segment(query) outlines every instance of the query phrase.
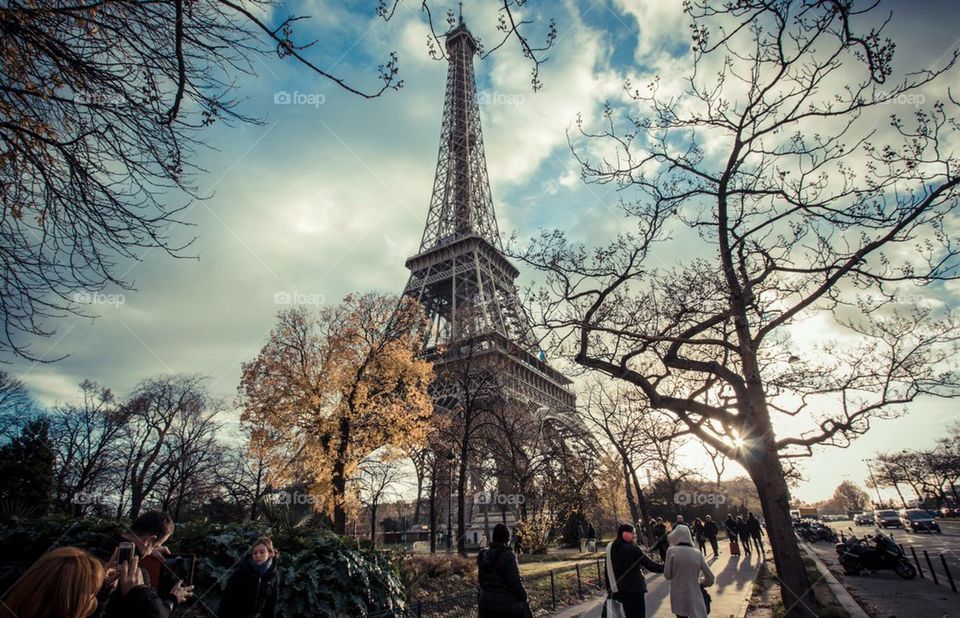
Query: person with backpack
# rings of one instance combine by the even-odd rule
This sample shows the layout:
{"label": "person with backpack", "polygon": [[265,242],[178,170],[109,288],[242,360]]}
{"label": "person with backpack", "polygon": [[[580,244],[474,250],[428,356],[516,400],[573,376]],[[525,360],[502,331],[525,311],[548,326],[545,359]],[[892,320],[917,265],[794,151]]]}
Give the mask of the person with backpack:
{"label": "person with backpack", "polygon": [[480,591],[478,607],[479,611],[479,618],[532,618],[532,613],[528,603],[528,597],[519,573],[518,562],[516,556],[509,546],[510,535],[509,530],[503,523],[498,523],[493,529],[491,545],[478,554],[478,580]]}

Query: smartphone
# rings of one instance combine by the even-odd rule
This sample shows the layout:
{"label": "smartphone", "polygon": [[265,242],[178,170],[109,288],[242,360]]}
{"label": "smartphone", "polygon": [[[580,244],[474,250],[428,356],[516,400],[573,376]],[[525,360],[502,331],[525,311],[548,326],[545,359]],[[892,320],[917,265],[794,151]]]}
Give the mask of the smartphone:
{"label": "smartphone", "polygon": [[131,562],[134,554],[134,544],[131,542],[121,542],[119,545],[118,560],[118,564],[127,563]]}

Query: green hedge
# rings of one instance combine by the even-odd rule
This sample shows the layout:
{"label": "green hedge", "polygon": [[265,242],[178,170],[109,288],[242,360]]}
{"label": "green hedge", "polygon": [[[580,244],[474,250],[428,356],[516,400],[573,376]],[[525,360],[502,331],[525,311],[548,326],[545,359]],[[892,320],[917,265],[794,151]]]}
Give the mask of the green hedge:
{"label": "green hedge", "polygon": [[[388,554],[365,547],[322,530],[303,528],[275,530],[265,523],[219,524],[207,521],[196,521],[178,525],[168,545],[174,551],[196,553],[198,557],[195,579],[195,592],[206,607],[216,609],[231,568],[249,549],[254,538],[269,533],[281,555],[277,563],[281,571],[280,608],[284,617],[317,616],[394,616],[404,608],[404,593],[397,567],[391,561]],[[117,529],[117,522],[105,519],[49,517],[37,520],[14,520],[6,522],[0,530],[0,589],[6,590],[44,551],[56,546],[97,547],[102,536]]]}

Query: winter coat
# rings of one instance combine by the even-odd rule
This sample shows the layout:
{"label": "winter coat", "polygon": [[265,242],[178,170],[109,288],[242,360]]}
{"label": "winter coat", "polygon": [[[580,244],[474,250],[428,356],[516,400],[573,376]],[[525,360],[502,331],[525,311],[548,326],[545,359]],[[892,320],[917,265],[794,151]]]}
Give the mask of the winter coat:
{"label": "winter coat", "polygon": [[525,610],[527,599],[527,593],[521,580],[516,556],[511,549],[502,543],[493,543],[488,548],[481,551],[478,556],[478,582],[481,590],[479,604],[481,608],[500,610],[505,614],[522,615]]}
{"label": "winter coat", "polygon": [[655,544],[654,547],[667,546],[667,532],[665,524],[658,524],[653,527],[653,532]]}
{"label": "winter coat", "polygon": [[683,543],[672,546],[668,549],[664,566],[664,577],[670,581],[670,594],[671,610],[673,614],[693,618],[707,618],[707,612],[701,589],[713,585],[715,578],[703,556],[698,550],[687,544]]}
{"label": "winter coat", "polygon": [[749,541],[750,537],[750,532],[748,528],[747,522],[737,522],[737,529],[739,537],[741,541]]}
{"label": "winter coat", "polygon": [[275,559],[261,576],[257,571],[252,558],[248,555],[233,571],[222,594],[222,599],[217,614],[219,618],[249,618],[253,617],[274,618],[277,614],[277,603],[279,594],[280,578]]}
{"label": "winter coat", "polygon": [[763,534],[762,528],[760,522],[757,518],[753,517],[749,517],[746,521],[746,525],[750,535],[755,538],[761,538]]}
{"label": "winter coat", "polygon": [[703,531],[705,536],[709,539],[714,539],[718,536],[719,530],[718,526],[713,520],[706,522],[705,521]]}
{"label": "winter coat", "polygon": [[[641,567],[655,573],[663,573],[663,565],[652,560],[636,544],[626,542],[622,538],[618,538],[612,542],[611,553],[611,560],[619,594],[645,594],[647,589],[644,575]],[[606,574],[609,582],[610,574]]]}
{"label": "winter coat", "polygon": [[724,525],[728,536],[732,539],[738,539],[738,526],[737,522],[730,517],[725,520]]}
{"label": "winter coat", "polygon": [[705,539],[705,528],[704,524],[695,522],[692,527],[694,539],[699,543],[703,543]]}

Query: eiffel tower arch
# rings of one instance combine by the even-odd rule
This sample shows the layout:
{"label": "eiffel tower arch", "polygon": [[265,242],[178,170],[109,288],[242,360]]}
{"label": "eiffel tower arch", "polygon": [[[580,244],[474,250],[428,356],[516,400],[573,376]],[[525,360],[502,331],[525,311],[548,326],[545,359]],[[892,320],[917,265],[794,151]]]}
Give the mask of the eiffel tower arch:
{"label": "eiffel tower arch", "polygon": [[[467,405],[479,405],[503,415],[526,414],[542,419],[567,417],[577,404],[569,379],[547,364],[517,294],[516,280],[520,272],[504,255],[488,179],[473,64],[478,44],[462,20],[446,35],[445,46],[449,62],[436,173],[426,223],[418,252],[405,261],[411,275],[402,293],[419,301],[430,323],[423,344],[423,356],[433,361],[437,377],[432,392],[436,408],[450,410]],[[472,485],[477,482],[477,473],[471,470]]]}

